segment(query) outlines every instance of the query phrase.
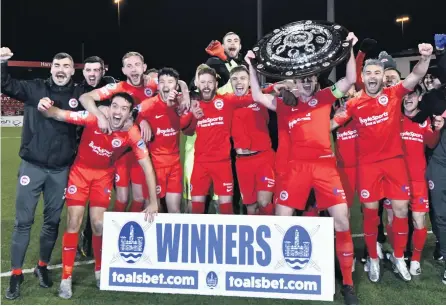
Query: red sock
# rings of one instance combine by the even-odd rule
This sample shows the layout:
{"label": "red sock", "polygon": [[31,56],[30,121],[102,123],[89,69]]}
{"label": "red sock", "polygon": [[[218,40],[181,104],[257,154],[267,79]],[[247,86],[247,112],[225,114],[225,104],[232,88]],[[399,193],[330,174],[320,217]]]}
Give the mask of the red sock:
{"label": "red sock", "polygon": [[62,258],[63,270],[62,279],[66,279],[69,277],[71,277],[75,260],[77,248],[78,240],[78,233],[71,233],[65,232],[63,237],[62,248]]}
{"label": "red sock", "polygon": [[399,218],[395,216],[394,215],[392,224],[393,230],[393,240],[394,256],[397,258],[402,258],[404,255],[404,250],[405,250],[408,238],[409,225],[408,224],[408,219],[407,217],[403,218]]}
{"label": "red sock", "polygon": [[364,238],[370,258],[374,259],[378,259],[377,248],[377,238],[379,219],[378,213],[378,209],[370,209],[364,207],[363,212],[364,221],[363,222]]}
{"label": "red sock", "polygon": [[303,212],[303,216],[310,217],[317,217],[319,216],[319,212],[317,208],[318,207],[310,207],[308,210]]}
{"label": "red sock", "polygon": [[352,271],[354,252],[353,243],[351,234],[350,230],[342,232],[336,231],[336,253],[339,263],[343,278],[343,285],[353,285],[352,275]]}
{"label": "red sock", "polygon": [[126,208],[127,204],[127,203],[116,200],[115,201],[114,207],[113,211],[116,212],[124,212]]}
{"label": "red sock", "polygon": [[392,224],[387,224],[386,227],[387,237],[390,245],[393,247],[393,231]]}
{"label": "red sock", "polygon": [[424,249],[425,241],[426,243],[427,234],[427,230],[426,228],[420,229],[415,228],[414,230],[412,239],[413,243],[413,252],[411,260],[420,262],[422,250]]}
{"label": "red sock", "polygon": [[192,213],[195,214],[204,214],[205,208],[205,204],[204,202],[192,201]]}
{"label": "red sock", "polygon": [[233,211],[232,202],[229,202],[225,203],[221,203],[219,206],[219,213],[222,214],[233,214]]}
{"label": "red sock", "polygon": [[275,215],[275,208],[273,203],[269,203],[266,207],[260,207],[259,210],[259,215]]}
{"label": "red sock", "polygon": [[97,236],[93,235],[92,238],[92,245],[94,254],[95,262],[95,271],[99,271],[101,270],[101,266],[102,246],[102,234],[101,236]]}
{"label": "red sock", "polygon": [[131,205],[129,211],[132,212],[142,212],[143,210],[143,202],[139,202],[134,200],[131,203]]}
{"label": "red sock", "polygon": [[21,268],[19,269],[12,269],[11,274],[14,275],[20,275],[22,274],[22,270]]}
{"label": "red sock", "polygon": [[40,260],[39,259],[38,266],[41,267],[46,267],[47,265],[48,264],[44,262]]}

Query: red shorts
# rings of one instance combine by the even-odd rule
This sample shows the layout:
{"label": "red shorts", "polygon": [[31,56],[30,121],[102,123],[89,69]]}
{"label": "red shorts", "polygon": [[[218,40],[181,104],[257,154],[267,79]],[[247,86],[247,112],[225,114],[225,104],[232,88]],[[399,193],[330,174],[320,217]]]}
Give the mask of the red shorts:
{"label": "red shorts", "polygon": [[355,167],[348,167],[344,168],[338,167],[338,169],[342,185],[344,189],[345,194],[347,203],[349,207],[352,207],[354,203],[356,187],[356,180],[357,168]]}
{"label": "red shorts", "polygon": [[287,173],[283,171],[276,171],[275,174],[275,183],[276,181],[274,193],[273,203],[277,204],[279,199],[280,192],[283,190],[284,190],[286,183]]}
{"label": "red shorts", "polygon": [[[108,208],[110,203],[115,169],[114,168],[106,169],[96,169],[88,167],[84,167],[79,165],[73,165],[70,170],[68,181],[68,185],[66,193],[66,199],[76,202],[76,205],[81,202],[85,206],[90,199],[90,207],[99,207]],[[70,201],[67,201],[67,205],[70,206]]]}
{"label": "red shorts", "polygon": [[317,203],[316,205],[319,210],[324,210],[337,204],[346,203],[346,199],[337,168],[335,159],[330,158],[313,161],[290,161],[286,179],[282,189],[279,194],[277,204],[287,206],[299,210],[304,210],[307,202],[308,197],[312,188],[314,188]]}
{"label": "red shorts", "polygon": [[391,199],[404,200],[409,200],[410,189],[409,184],[408,174],[405,162],[403,158],[397,157],[395,158],[389,159],[369,164],[365,164],[357,166],[358,185],[357,189],[360,197],[361,202],[374,202],[386,197]]}
{"label": "red shorts", "polygon": [[193,168],[190,187],[192,197],[193,196],[203,196],[208,194],[211,183],[213,184],[214,193],[219,196],[233,196],[233,175],[232,173],[231,160],[215,162],[195,162]]}
{"label": "red shorts", "polygon": [[[412,212],[422,212],[426,213],[429,212],[429,203],[428,196],[427,181],[410,181],[410,208]],[[391,202],[387,197],[384,201],[384,209],[392,209]]]}
{"label": "red shorts", "polygon": [[133,154],[129,152],[120,157],[115,163],[115,182],[117,187],[128,187],[130,183],[130,173],[132,164]]}
{"label": "red shorts", "polygon": [[[177,163],[169,167],[155,168],[156,179],[157,181],[156,190],[158,198],[164,198],[166,195],[166,193],[175,193],[182,194],[182,169],[180,163]],[[142,179],[143,192],[144,198],[149,199],[149,194],[143,171],[140,166],[140,175]]]}
{"label": "red shorts", "polygon": [[236,165],[237,174],[240,191],[242,196],[242,200],[245,205],[254,204],[257,200],[257,192],[262,191],[273,192],[275,186],[274,163],[274,151],[271,150],[257,153],[256,155],[248,156],[237,156]]}

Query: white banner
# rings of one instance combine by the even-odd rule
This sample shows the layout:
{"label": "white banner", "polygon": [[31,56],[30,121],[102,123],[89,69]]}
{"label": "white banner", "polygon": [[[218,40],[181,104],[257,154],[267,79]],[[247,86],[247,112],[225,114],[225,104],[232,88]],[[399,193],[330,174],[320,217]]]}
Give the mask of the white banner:
{"label": "white banner", "polygon": [[122,213],[106,212],[104,220],[101,278],[101,290],[232,296],[333,301],[334,291],[334,240],[333,219],[328,217],[320,218],[224,215],[160,214],[152,224],[145,222],[141,213]]}
{"label": "white banner", "polygon": [[23,116],[1,116],[1,127],[22,127],[23,125]]}

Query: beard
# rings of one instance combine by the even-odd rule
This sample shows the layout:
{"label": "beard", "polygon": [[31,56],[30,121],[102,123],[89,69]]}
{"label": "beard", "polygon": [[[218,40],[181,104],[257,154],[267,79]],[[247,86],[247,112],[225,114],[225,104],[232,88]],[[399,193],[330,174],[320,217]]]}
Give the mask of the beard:
{"label": "beard", "polygon": [[200,100],[207,101],[213,100],[211,99],[215,96],[216,90],[217,89],[213,89],[212,91],[211,89],[209,93],[206,93],[201,90],[200,91]]}

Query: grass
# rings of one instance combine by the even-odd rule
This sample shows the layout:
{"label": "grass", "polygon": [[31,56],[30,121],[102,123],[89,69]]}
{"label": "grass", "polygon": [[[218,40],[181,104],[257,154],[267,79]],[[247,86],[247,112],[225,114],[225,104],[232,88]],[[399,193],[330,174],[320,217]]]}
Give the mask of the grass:
{"label": "grass", "polygon": [[[25,281],[22,285],[21,297],[14,301],[9,301],[4,298],[4,294],[9,282],[9,277],[1,277],[1,304],[8,304],[158,304],[216,304],[220,305],[257,304],[274,304],[278,305],[287,304],[324,304],[319,302],[229,297],[162,294],[132,293],[100,291],[96,288],[93,271],[93,265],[85,265],[74,268],[74,294],[72,299],[68,301],[57,298],[57,291],[61,274],[61,269],[52,270],[52,277],[55,283],[51,289],[43,289],[39,287],[37,281],[32,274],[25,274]],[[433,236],[429,235],[422,261],[423,275],[414,278],[410,283],[405,283],[392,272],[388,263],[384,263],[382,268],[383,274],[381,282],[375,285],[369,282],[361,264],[357,262],[354,280],[358,296],[362,304],[443,304],[446,299],[446,288],[441,282],[442,265],[432,260],[432,254],[434,246]],[[15,214],[15,198],[17,178],[17,172],[20,161],[18,154],[20,143],[20,128],[1,128],[1,249],[1,272],[8,272],[10,268],[10,246]],[[37,208],[29,246],[25,260],[24,268],[32,268],[37,263],[39,254],[39,236],[42,223],[43,204],[41,200]],[[353,207],[352,214],[352,232],[357,234],[361,232],[362,225],[359,204]],[[61,264],[61,234],[52,257],[51,264]],[[363,240],[359,238],[354,238],[355,252],[359,259],[363,249]],[[336,294],[334,298],[334,304],[343,304],[343,297],[339,294],[340,286],[339,280],[336,285]],[[64,210],[59,233],[64,232],[66,221],[66,210]]]}

